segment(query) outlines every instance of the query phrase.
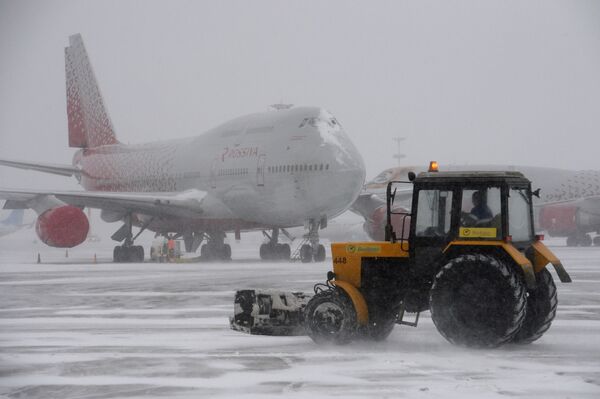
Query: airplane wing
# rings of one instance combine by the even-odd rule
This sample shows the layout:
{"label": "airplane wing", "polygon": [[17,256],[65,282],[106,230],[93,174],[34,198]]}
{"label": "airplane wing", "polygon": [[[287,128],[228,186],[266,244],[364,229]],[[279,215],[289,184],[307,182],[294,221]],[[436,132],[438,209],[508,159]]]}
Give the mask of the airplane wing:
{"label": "airplane wing", "polygon": [[49,191],[13,190],[0,189],[0,199],[6,199],[5,209],[19,207],[28,208],[28,202],[32,202],[44,196],[53,197],[67,204],[80,207],[87,207],[126,213],[130,212],[141,213],[153,216],[163,216],[168,215],[182,217],[197,217],[204,212],[202,203],[206,196],[206,192],[197,190],[173,193],[169,192],[151,193],[105,192],[63,191]]}
{"label": "airplane wing", "polygon": [[70,165],[59,164],[39,163],[26,162],[9,160],[4,159],[0,159],[0,165],[2,165],[21,169],[32,170],[65,176],[74,176],[78,177],[81,175],[81,171],[77,168]]}

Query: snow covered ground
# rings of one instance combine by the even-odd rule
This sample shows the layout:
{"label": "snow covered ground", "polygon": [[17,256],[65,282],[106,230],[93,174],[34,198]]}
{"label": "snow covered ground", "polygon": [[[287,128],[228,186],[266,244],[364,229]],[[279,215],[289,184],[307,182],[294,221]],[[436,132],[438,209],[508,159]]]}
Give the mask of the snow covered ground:
{"label": "snow covered ground", "polygon": [[[233,244],[234,259],[231,263],[169,264],[111,264],[111,244],[107,240],[73,249],[65,259],[65,252],[30,242],[31,232],[0,240],[0,398],[47,398],[166,397],[171,398],[284,396],[288,398],[346,397],[471,398],[500,397],[600,398],[600,248],[569,248],[552,245],[574,280],[573,284],[558,284],[559,305],[557,318],[546,336],[529,346],[512,346],[491,350],[470,350],[450,345],[437,332],[427,312],[422,316],[418,328],[397,327],[386,342],[373,344],[361,343],[345,346],[318,347],[308,337],[270,337],[252,336],[229,330],[228,317],[233,311],[233,292],[240,288],[271,288],[311,291],[313,284],[324,280],[331,259],[321,264],[260,263],[257,258],[256,239]],[[38,251],[43,263],[35,264]]]}

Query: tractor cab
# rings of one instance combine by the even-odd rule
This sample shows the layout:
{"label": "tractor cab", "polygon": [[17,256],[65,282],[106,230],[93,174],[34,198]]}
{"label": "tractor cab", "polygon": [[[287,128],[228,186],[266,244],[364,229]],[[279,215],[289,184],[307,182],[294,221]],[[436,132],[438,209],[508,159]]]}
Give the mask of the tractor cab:
{"label": "tractor cab", "polygon": [[392,215],[411,217],[409,238],[396,239],[398,234],[390,222],[388,241],[404,244],[404,248],[409,251],[412,262],[422,274],[435,272],[434,264],[447,255],[449,245],[479,245],[488,246],[499,241],[510,244],[519,251],[524,251],[537,239],[534,234],[531,183],[519,172],[506,171],[498,172],[445,172],[431,171],[421,173],[417,176],[411,175],[413,187],[412,213],[395,212],[393,207],[394,193],[394,185],[403,182],[391,183],[388,187],[388,220],[392,220]]}

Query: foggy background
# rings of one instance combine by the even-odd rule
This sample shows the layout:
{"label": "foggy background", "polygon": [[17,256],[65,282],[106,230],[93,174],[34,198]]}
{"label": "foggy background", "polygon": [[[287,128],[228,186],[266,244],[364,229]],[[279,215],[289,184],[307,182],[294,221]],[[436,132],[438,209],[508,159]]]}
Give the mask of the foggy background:
{"label": "foggy background", "polygon": [[[426,164],[433,158],[443,164],[505,163],[578,169],[600,169],[600,1],[451,1],[445,2],[363,1],[4,1],[0,0],[0,158],[70,164],[74,150],[68,148],[64,66],[64,49],[71,34],[81,32],[117,135],[122,142],[132,143],[197,135],[233,117],[264,110],[276,102],[322,106],[335,114],[365,158],[368,178],[397,163],[392,157],[396,151],[395,136],[405,137],[402,164]],[[59,188],[78,189],[74,179],[0,167],[0,187]]]}

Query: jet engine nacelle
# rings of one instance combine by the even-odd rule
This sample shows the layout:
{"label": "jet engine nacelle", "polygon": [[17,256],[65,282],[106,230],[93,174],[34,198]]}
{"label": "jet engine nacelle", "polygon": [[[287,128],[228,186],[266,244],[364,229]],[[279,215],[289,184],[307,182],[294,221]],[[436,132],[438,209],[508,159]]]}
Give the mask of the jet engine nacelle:
{"label": "jet engine nacelle", "polygon": [[[374,210],[369,218],[364,222],[364,229],[371,239],[375,241],[385,241],[386,211],[386,206],[382,205]],[[392,226],[398,240],[402,238],[407,239],[409,235],[410,227],[410,216],[398,214],[392,214],[391,219]],[[393,208],[394,212],[408,212],[405,208],[398,206]]]}
{"label": "jet engine nacelle", "polygon": [[46,244],[53,247],[64,248],[69,248],[74,247],[80,244],[86,239],[89,229],[89,222],[87,217],[81,209],[74,206],[66,205],[64,206],[56,207],[48,210],[39,215],[36,224],[36,231],[39,238]]}
{"label": "jet engine nacelle", "polygon": [[567,204],[562,204],[546,205],[540,209],[539,218],[539,224],[540,228],[547,231],[550,236],[568,236],[575,233],[577,230],[577,216],[578,206],[566,203]]}

